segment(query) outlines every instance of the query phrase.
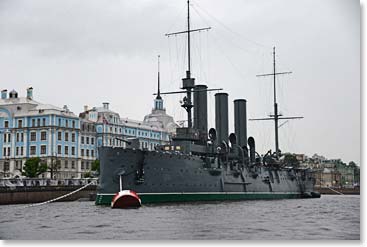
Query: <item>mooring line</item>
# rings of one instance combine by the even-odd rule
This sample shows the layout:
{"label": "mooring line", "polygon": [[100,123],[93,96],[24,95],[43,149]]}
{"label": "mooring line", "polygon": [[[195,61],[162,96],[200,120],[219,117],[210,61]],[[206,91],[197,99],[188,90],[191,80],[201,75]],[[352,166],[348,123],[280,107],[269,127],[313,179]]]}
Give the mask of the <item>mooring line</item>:
{"label": "mooring line", "polygon": [[330,187],[327,188],[334,192],[341,195],[345,195],[344,194],[340,192],[330,188]]}
{"label": "mooring line", "polygon": [[79,191],[95,183],[97,181],[93,181],[89,183],[76,190],[69,193],[61,196],[44,202],[32,204],[25,206],[24,208],[32,207],[37,206],[39,206],[53,202],[54,202],[67,197],[78,192]]}

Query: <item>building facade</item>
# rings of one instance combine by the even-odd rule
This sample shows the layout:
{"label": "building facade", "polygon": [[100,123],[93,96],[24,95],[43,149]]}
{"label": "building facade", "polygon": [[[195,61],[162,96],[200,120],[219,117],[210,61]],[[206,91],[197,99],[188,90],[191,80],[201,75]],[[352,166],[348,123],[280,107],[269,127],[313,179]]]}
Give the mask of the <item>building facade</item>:
{"label": "building facade", "polygon": [[113,111],[109,107],[109,103],[103,103],[103,107],[94,107],[90,109],[86,106],[84,112],[79,115],[82,121],[88,121],[95,124],[96,134],[96,154],[98,158],[98,147],[104,146],[119,147],[126,147],[129,140],[134,139],[138,140],[140,149],[154,150],[159,145],[169,144],[171,133],[161,125],[145,121],[134,120],[127,118],[121,118],[119,114]]}
{"label": "building facade", "polygon": [[341,159],[328,159],[322,156],[315,154],[310,158],[306,158],[302,161],[301,166],[305,168],[309,168],[314,170],[316,181],[316,187],[324,187],[347,188],[352,188],[359,185],[359,178],[358,176],[360,168],[356,165],[353,166],[345,164]]}
{"label": "building facade", "polygon": [[102,107],[94,107],[90,109],[85,105],[84,111],[77,116],[65,106],[61,108],[48,104],[41,103],[33,99],[33,88],[28,88],[25,97],[18,97],[18,93],[13,90],[9,93],[5,90],[1,91],[0,108],[0,178],[21,177],[24,164],[28,158],[39,157],[48,167],[48,171],[39,176],[43,178],[65,179],[70,178],[81,178],[91,172],[92,164],[98,157],[98,148],[102,146],[125,147],[127,142],[132,139],[138,141],[140,149],[154,150],[157,146],[169,143],[172,134],[177,126],[171,116],[167,115],[163,106],[163,99],[158,95],[154,102],[154,107],[151,114],[145,116],[144,121],[133,120],[126,118],[121,118],[119,114],[109,109],[109,103],[103,103]]}
{"label": "building facade", "polygon": [[145,116],[143,121],[128,119],[130,118],[121,118],[117,112],[111,110],[108,102],[103,103],[101,107],[93,107],[89,110],[88,106],[84,106],[84,111],[79,116],[82,121],[87,121],[95,124],[96,134],[96,155],[98,158],[98,148],[102,146],[121,147],[126,147],[128,141],[133,139],[138,141],[140,149],[154,150],[158,145],[164,145],[169,143],[173,134],[178,126],[174,121],[173,117],[168,115],[164,106],[164,102],[160,94],[159,74],[158,77],[158,90],[156,98],[154,100],[154,106],[151,113]]}
{"label": "building facade", "polygon": [[40,157],[43,162],[47,163],[49,170],[41,177],[54,178],[80,177],[79,156],[79,137],[80,131],[79,118],[75,115],[65,106],[62,109],[52,105],[39,103],[33,99],[33,89],[28,87],[26,97],[18,97],[18,93],[14,90],[8,94],[6,89],[1,92],[0,107],[0,177],[12,177],[21,176],[22,169],[25,162],[28,158],[36,157]]}

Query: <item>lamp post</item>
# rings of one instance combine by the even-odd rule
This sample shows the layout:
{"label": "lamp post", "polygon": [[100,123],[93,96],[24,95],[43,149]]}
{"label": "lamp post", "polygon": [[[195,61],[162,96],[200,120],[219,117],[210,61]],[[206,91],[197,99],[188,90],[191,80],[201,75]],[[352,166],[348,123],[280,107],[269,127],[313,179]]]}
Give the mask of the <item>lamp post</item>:
{"label": "lamp post", "polygon": [[[51,179],[54,179],[54,175],[56,174],[53,174],[58,172],[57,161],[57,154],[58,153],[54,152],[51,157],[51,163],[49,168],[50,174]],[[55,161],[54,159],[55,157]]]}

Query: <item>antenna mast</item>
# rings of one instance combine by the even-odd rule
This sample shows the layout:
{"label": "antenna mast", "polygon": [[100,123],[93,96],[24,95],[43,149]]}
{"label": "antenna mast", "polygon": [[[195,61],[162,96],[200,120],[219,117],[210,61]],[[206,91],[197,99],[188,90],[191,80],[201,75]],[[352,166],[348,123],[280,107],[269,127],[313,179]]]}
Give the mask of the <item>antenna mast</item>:
{"label": "antenna mast", "polygon": [[188,127],[188,128],[192,128],[192,115],[191,110],[193,106],[191,98],[192,98],[192,94],[191,96],[192,91],[195,86],[195,79],[191,77],[191,54],[190,33],[193,32],[212,29],[210,27],[206,28],[195,29],[191,30],[190,25],[190,2],[191,1],[187,0],[187,30],[185,31],[178,32],[166,34],[167,37],[174,35],[182,34],[187,33],[188,53],[188,69],[186,72],[186,78],[182,79],[183,80],[183,84],[182,89],[186,89],[186,95],[183,99],[183,102],[181,106],[187,111]]}
{"label": "antenna mast", "polygon": [[160,95],[160,55],[158,55],[158,89],[157,93],[158,91],[157,98],[161,98]]}
{"label": "antenna mast", "polygon": [[279,150],[279,141],[278,132],[279,126],[278,126],[280,118],[281,119],[300,119],[304,117],[282,117],[281,118],[282,114],[278,114],[278,106],[276,98],[276,77],[277,75],[286,74],[290,74],[293,72],[276,72],[276,66],[275,51],[275,47],[273,47],[273,73],[267,74],[257,75],[257,77],[273,76],[273,80],[274,100],[274,115],[270,115],[269,114],[270,118],[252,119],[248,119],[253,121],[256,120],[274,120],[275,136],[275,151],[276,157],[278,160],[280,155]]}
{"label": "antenna mast", "polygon": [[191,60],[190,43],[190,15],[189,0],[187,0],[187,32],[188,36],[187,34],[188,42],[188,70],[187,75],[189,79],[191,75]]}

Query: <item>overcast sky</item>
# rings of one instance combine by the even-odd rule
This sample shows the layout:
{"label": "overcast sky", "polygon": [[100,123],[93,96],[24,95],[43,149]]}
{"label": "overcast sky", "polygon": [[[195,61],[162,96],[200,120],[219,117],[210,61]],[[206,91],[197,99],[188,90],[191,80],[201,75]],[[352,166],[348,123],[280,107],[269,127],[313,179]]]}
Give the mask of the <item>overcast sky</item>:
{"label": "overcast sky", "polygon": [[[311,155],[315,153],[331,158],[340,158],[347,162],[353,160],[360,163],[360,2],[355,0],[194,0],[191,8],[192,28],[211,27],[210,31],[199,32],[192,35],[192,72],[197,84],[206,84],[211,88],[222,87],[229,95],[230,105],[230,130],[233,130],[233,100],[237,98],[247,98],[248,118],[265,117],[273,112],[272,78],[256,78],[257,74],[272,73],[272,47],[276,46],[278,71],[292,71],[291,75],[278,76],[277,93],[280,112],[285,116],[304,116],[303,120],[291,120],[280,127],[280,150]],[[85,106],[101,106],[103,102],[110,102],[110,108],[124,117],[141,120],[151,111],[157,80],[157,55],[161,54],[161,91],[179,90],[186,68],[186,40],[184,35],[165,37],[166,33],[185,30],[186,24],[186,0],[139,0],[135,1],[119,0],[102,1],[94,0],[66,0],[58,1],[36,0],[1,0],[0,5],[0,89],[16,89],[21,96],[25,96],[27,86],[33,86],[35,100],[61,107],[66,104],[74,113],[79,114]],[[248,134],[255,137],[258,152],[263,153],[270,149],[274,150],[273,122],[248,122]],[[185,112],[179,106],[180,95],[164,96],[166,111],[177,120],[185,120]],[[214,127],[214,91],[209,96],[209,126]]]}

